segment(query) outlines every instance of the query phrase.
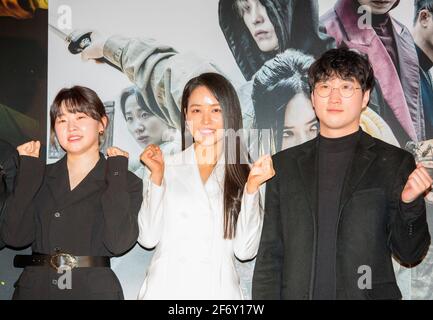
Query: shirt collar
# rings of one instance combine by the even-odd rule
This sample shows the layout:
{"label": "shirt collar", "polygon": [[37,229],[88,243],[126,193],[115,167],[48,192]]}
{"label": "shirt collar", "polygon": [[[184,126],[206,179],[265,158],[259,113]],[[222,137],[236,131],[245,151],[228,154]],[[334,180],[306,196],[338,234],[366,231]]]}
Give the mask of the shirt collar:
{"label": "shirt collar", "polygon": [[433,67],[433,61],[425,54],[421,48],[416,45],[415,45],[419,60],[419,64],[422,69],[427,72]]}

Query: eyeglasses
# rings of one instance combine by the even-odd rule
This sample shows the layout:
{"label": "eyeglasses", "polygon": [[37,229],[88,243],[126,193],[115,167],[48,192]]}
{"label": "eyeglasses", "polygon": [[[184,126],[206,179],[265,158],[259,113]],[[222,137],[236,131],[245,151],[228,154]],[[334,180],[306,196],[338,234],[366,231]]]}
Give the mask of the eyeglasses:
{"label": "eyeglasses", "polygon": [[355,92],[355,90],[362,89],[359,87],[353,87],[355,86],[349,83],[345,83],[336,88],[331,87],[329,84],[323,83],[317,85],[314,90],[319,96],[325,98],[330,96],[332,92],[333,89],[338,89],[339,93],[341,97],[348,98],[352,97]]}

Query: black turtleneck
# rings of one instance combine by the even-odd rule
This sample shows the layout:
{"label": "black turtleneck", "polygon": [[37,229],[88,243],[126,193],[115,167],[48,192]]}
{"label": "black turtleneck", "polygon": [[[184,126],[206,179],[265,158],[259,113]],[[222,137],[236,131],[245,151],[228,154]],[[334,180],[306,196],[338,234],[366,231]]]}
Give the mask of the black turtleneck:
{"label": "black turtleneck", "polygon": [[317,241],[317,252],[316,259],[315,280],[313,296],[314,300],[332,299],[336,299],[336,255],[337,227],[339,216],[339,206],[341,193],[346,171],[352,159],[356,146],[361,134],[361,130],[343,137],[337,138],[327,138],[319,135],[318,182],[318,189],[317,198],[318,202],[317,211],[317,224],[318,228]]}
{"label": "black turtleneck", "polygon": [[433,66],[433,62],[421,48],[417,45],[415,45],[417,53],[419,59],[419,63],[420,67],[426,72],[430,72],[429,71]]}
{"label": "black turtleneck", "polygon": [[391,19],[388,13],[384,14],[378,15],[372,15],[372,26],[385,48],[392,60],[395,67],[396,67],[398,74],[400,73],[398,59],[398,54],[396,46],[396,42],[394,38],[394,34]]}

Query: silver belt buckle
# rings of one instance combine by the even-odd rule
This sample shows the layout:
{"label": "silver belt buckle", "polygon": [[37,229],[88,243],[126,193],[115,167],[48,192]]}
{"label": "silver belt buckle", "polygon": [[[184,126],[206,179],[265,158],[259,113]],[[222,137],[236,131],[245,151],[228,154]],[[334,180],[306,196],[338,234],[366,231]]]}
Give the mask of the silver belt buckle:
{"label": "silver belt buckle", "polygon": [[50,261],[50,265],[58,272],[60,268],[64,268],[66,266],[72,269],[78,266],[78,262],[77,258],[73,255],[67,253],[63,253],[59,252],[51,256]]}

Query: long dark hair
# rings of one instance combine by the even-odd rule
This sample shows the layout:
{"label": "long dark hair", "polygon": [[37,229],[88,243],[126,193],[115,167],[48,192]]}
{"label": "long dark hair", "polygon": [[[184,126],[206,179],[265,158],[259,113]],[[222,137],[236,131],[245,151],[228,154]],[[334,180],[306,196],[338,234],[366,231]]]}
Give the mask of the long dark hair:
{"label": "long dark hair", "polygon": [[[234,88],[226,78],[216,73],[204,73],[188,81],[183,92],[181,104],[182,111],[181,116],[182,144],[182,150],[186,150],[186,116],[188,105],[188,101],[193,91],[197,88],[203,86],[207,88],[214,96],[218,101],[223,111],[224,129],[225,133],[231,133],[236,132],[235,136],[228,134],[225,135],[224,145],[225,165],[224,190],[224,239],[234,239],[238,215],[240,211],[243,192],[250,170],[248,163],[250,159],[242,138],[239,134],[243,128],[242,123],[242,116],[240,104],[238,97]],[[228,147],[234,140],[236,144],[235,148]]]}
{"label": "long dark hair", "polygon": [[252,99],[255,113],[255,126],[259,129],[271,129],[273,132],[272,140],[276,143],[272,146],[276,152],[281,150],[285,108],[287,104],[296,94],[301,93],[308,99],[310,99],[310,90],[308,80],[308,69],[315,60],[311,55],[307,55],[297,50],[289,49],[266,62],[253,77]]}

